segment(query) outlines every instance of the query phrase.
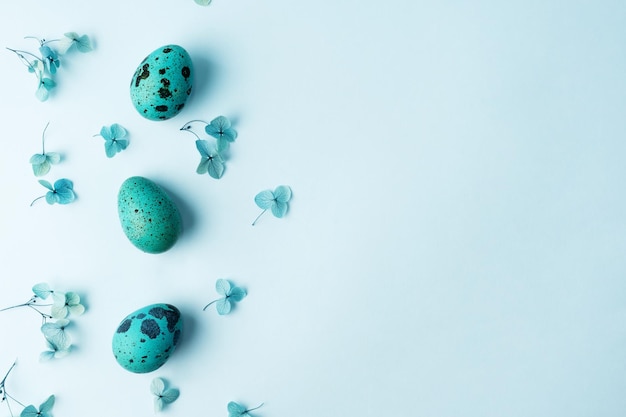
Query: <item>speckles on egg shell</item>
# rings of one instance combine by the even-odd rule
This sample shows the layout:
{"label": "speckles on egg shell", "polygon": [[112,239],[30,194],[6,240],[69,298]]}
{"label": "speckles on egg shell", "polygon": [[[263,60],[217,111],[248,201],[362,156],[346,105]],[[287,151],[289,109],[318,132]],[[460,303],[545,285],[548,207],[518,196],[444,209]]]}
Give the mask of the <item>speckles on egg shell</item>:
{"label": "speckles on egg shell", "polygon": [[130,327],[132,320],[130,319],[125,319],[120,325],[117,330],[117,333],[123,333],[127,332]]}
{"label": "speckles on egg shell", "polygon": [[178,114],[182,109],[192,89],[193,69],[191,59],[186,51],[178,45],[169,45],[154,51],[145,58],[135,72],[130,90],[133,104],[139,113],[146,118],[152,120],[166,120]]}
{"label": "speckles on egg shell", "polygon": [[123,231],[132,244],[141,250],[148,253],[161,253],[171,248],[182,231],[182,219],[176,206],[163,189],[153,182],[143,177],[131,177],[121,185],[118,195],[118,214]]}
{"label": "speckles on egg shell", "polygon": [[147,336],[151,339],[155,339],[161,332],[160,328],[156,321],[152,319],[146,319],[141,322],[141,333]]}
{"label": "speckles on egg shell", "polygon": [[[174,332],[176,323],[180,320],[180,314],[177,309],[173,308],[167,309],[160,307],[155,307],[149,311],[149,314],[156,318],[165,318],[167,322],[167,328],[170,333]],[[169,305],[168,305],[168,307],[174,307]]]}
{"label": "speckles on egg shell", "polygon": [[[123,320],[113,338],[112,346],[114,355],[118,363],[131,372],[144,373],[157,369],[165,363],[174,350],[180,339],[182,328],[182,318],[179,311],[175,306],[168,304],[154,304],[140,309],[129,315]],[[119,328],[125,328],[123,332],[119,332]]]}
{"label": "speckles on egg shell", "polygon": [[149,68],[149,64],[144,64],[141,68],[140,72],[136,77],[135,83],[135,87],[139,87],[141,80],[143,80],[147,79],[150,75]]}

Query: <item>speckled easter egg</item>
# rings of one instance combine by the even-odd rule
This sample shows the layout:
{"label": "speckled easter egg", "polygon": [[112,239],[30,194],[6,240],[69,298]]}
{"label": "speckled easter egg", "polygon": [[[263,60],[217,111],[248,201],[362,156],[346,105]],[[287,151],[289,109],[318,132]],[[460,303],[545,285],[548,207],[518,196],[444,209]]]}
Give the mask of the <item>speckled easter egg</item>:
{"label": "speckled easter egg", "polygon": [[141,115],[150,120],[166,120],[178,114],[184,106],[192,90],[193,70],[191,58],[184,48],[177,45],[167,45],[157,49],[148,55],[138,66],[131,81],[130,90],[131,99],[134,106]]}
{"label": "speckled easter egg", "polygon": [[180,312],[175,306],[168,304],[154,304],[142,308],[130,314],[122,320],[115,332],[112,342],[112,350],[117,361],[123,368],[135,373],[145,373],[153,371],[161,367],[169,358],[180,340],[182,328],[182,320]]}
{"label": "speckled easter egg", "polygon": [[155,254],[165,252],[174,245],[182,231],[182,220],[178,208],[165,191],[158,185],[149,179],[139,176],[129,178],[122,183],[118,195],[118,214],[123,231],[131,243],[144,252]]}

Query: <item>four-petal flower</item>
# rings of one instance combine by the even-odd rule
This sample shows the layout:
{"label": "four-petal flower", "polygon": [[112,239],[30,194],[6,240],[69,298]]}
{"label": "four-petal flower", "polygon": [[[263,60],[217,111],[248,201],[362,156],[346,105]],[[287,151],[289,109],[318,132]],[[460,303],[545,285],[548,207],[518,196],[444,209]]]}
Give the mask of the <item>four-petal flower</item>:
{"label": "four-petal flower", "polygon": [[55,401],[55,396],[51,395],[45,402],[40,405],[39,410],[33,405],[29,405],[24,408],[19,417],[52,417],[51,411]]}
{"label": "four-petal flower", "polygon": [[126,149],[128,145],[128,140],[124,138],[126,138],[127,134],[127,130],[122,126],[116,123],[115,123],[110,126],[104,126],[101,128],[100,135],[104,138],[105,142],[104,146],[106,155],[108,158],[112,158],[115,154],[122,151]]}
{"label": "four-petal flower", "polygon": [[217,179],[221,178],[225,170],[224,160],[218,151],[210,146],[208,141],[204,140],[197,140],[196,145],[197,149],[201,155],[201,160],[197,168],[196,173],[201,174],[208,173],[213,178]]}
{"label": "four-petal flower", "polygon": [[62,293],[56,292],[52,294],[54,302],[51,309],[52,316],[56,319],[62,319],[66,317],[70,314],[77,315],[82,315],[86,308],[80,303],[80,296],[73,292]]}
{"label": "four-petal flower", "polygon": [[205,132],[217,140],[217,151],[221,152],[228,149],[229,143],[233,143],[237,136],[237,132],[232,128],[230,120],[224,116],[218,116],[209,123],[205,128]]}

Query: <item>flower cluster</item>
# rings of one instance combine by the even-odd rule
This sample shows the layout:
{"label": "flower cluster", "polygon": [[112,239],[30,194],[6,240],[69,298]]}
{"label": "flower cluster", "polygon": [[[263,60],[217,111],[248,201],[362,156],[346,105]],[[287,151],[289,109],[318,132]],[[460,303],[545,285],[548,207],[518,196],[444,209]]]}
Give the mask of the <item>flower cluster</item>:
{"label": "flower cluster", "polygon": [[[60,56],[65,54],[74,48],[83,54],[92,50],[91,41],[87,35],[81,36],[74,32],[67,32],[62,39],[46,40],[31,36],[25,37],[28,39],[33,39],[37,41],[39,45],[38,51],[39,55],[23,50],[6,48],[16,54],[22,63],[27,67],[29,72],[34,74],[38,81],[38,85],[35,95],[40,101],[46,101],[49,97],[50,91],[57,86],[54,77],[61,65],[61,61]],[[51,47],[54,45],[58,46],[55,48]]]}
{"label": "flower cluster", "polygon": [[[27,307],[38,313],[42,318],[42,324],[40,329],[45,339],[48,349],[40,354],[40,361],[46,361],[55,358],[60,358],[65,356],[70,352],[72,345],[72,341],[70,335],[66,333],[66,329],[71,323],[68,317],[82,315],[86,309],[81,303],[80,296],[74,292],[61,292],[52,290],[47,283],[38,283],[32,289],[33,295],[27,302],[2,309],[0,311],[4,311],[21,307]],[[50,296],[53,301],[51,304],[42,304],[41,300],[47,300]],[[43,311],[42,307],[50,307],[49,312]]]}
{"label": "flower cluster", "polygon": [[[31,202],[31,206],[38,200],[44,198],[48,204],[69,204],[75,200],[75,194],[73,190],[73,182],[67,179],[63,178],[56,181],[53,186],[50,182],[43,180],[39,180],[40,184],[49,190],[46,194],[37,198]],[[61,155],[56,152],[46,152],[45,147],[45,133],[49,125],[49,122],[44,129],[42,136],[42,153],[34,154],[29,161],[32,167],[35,176],[42,176],[46,174],[50,171],[52,165],[58,164],[61,160]]]}
{"label": "flower cluster", "polygon": [[[218,116],[209,123],[199,120],[193,120],[185,124],[180,130],[189,132],[196,136],[196,147],[201,156],[200,162],[196,170],[197,174],[203,174],[207,173],[213,178],[217,179],[221,178],[225,170],[225,163],[230,145],[237,138],[237,133],[231,126],[230,120],[224,116]],[[215,139],[215,143],[201,139],[197,131],[202,129],[206,134]]]}

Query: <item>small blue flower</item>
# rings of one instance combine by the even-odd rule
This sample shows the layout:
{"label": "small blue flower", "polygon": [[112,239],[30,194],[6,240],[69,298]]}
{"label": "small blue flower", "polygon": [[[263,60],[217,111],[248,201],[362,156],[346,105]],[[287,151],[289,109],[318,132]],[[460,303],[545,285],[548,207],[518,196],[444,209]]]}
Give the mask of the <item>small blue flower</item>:
{"label": "small blue flower", "polygon": [[56,86],[56,82],[49,78],[44,77],[40,75],[39,78],[39,85],[37,90],[35,94],[38,99],[43,102],[47,100],[49,96],[49,91]]}
{"label": "small blue flower", "polygon": [[80,302],[80,298],[79,294],[72,292],[62,293],[56,292],[52,294],[54,301],[51,309],[52,317],[56,319],[63,319],[70,315],[82,315],[86,309]]}
{"label": "small blue flower", "polygon": [[127,134],[127,130],[122,126],[114,122],[110,127],[104,126],[101,128],[100,135],[104,138],[105,142],[104,146],[106,155],[108,158],[112,158],[117,153],[122,151],[126,149],[128,145],[128,140],[124,138],[126,138]]}
{"label": "small blue flower", "polygon": [[240,287],[231,284],[228,280],[222,279],[218,279],[216,282],[216,291],[223,296],[222,298],[212,301],[203,308],[203,311],[207,309],[211,304],[217,303],[216,308],[219,315],[225,315],[229,314],[235,302],[240,302],[247,294],[246,290]]}
{"label": "small blue flower", "polygon": [[52,417],[51,411],[55,401],[55,396],[51,395],[45,402],[40,405],[39,410],[35,407],[33,405],[29,405],[24,408],[19,417]]}
{"label": "small blue flower", "polygon": [[178,389],[174,388],[170,388],[166,389],[165,381],[159,377],[153,379],[151,383],[150,389],[153,395],[155,396],[154,401],[154,411],[157,412],[161,411],[165,405],[173,402],[179,397],[180,393]]}
{"label": "small blue flower", "polygon": [[64,34],[64,38],[60,42],[60,48],[63,53],[66,53],[70,48],[75,47],[80,52],[86,53],[93,49],[89,37],[86,35],[79,36],[76,32],[69,32]]}
{"label": "small blue flower", "polygon": [[227,117],[223,116],[218,116],[209,123],[205,128],[205,132],[217,140],[217,150],[220,152],[227,149],[230,143],[234,142],[237,136],[237,132],[231,128],[231,123]]}
{"label": "small blue flower", "polygon": [[208,141],[204,140],[196,140],[196,146],[201,156],[201,160],[196,171],[199,174],[203,174],[208,173],[213,178],[217,179],[221,178],[225,170],[225,165],[223,159],[218,151],[210,146]]}
{"label": "small blue flower", "polygon": [[37,176],[42,176],[46,174],[50,171],[51,165],[59,163],[61,159],[61,155],[55,152],[50,152],[46,153],[45,148],[45,133],[48,127],[49,122],[44,129],[42,136],[42,154],[35,154],[30,158],[29,162],[31,163],[34,175]]}
{"label": "small blue flower", "polygon": [[276,187],[274,191],[268,190],[263,191],[257,194],[254,199],[255,202],[259,208],[263,209],[263,211],[252,224],[254,226],[257,220],[269,209],[275,217],[282,218],[286,213],[288,209],[288,203],[292,196],[292,192],[289,186],[282,185],[277,187]]}
{"label": "small blue flower", "polygon": [[59,62],[58,56],[56,52],[46,45],[42,45],[39,50],[43,59],[44,63],[45,63],[50,74],[55,74],[57,69],[60,65],[60,60]]}
{"label": "small blue flower", "polygon": [[240,417],[251,416],[249,412],[257,409],[264,405],[263,404],[263,403],[256,407],[251,409],[247,409],[243,406],[235,402],[232,401],[228,403],[227,408],[229,415],[229,417]]}
{"label": "small blue flower", "polygon": [[55,322],[47,322],[42,325],[41,330],[46,340],[49,350],[45,351],[40,354],[40,361],[45,361],[66,356],[69,354],[72,344],[70,335],[65,332],[66,327],[70,324],[70,321],[66,319],[60,319]]}
{"label": "small blue flower", "polygon": [[73,188],[73,182],[67,179],[60,179],[55,182],[53,187],[47,180],[39,180],[40,184],[49,190],[46,194],[35,199],[31,204],[31,207],[38,199],[45,198],[47,203],[51,205],[56,203],[61,204],[68,204],[74,201],[76,197]]}

